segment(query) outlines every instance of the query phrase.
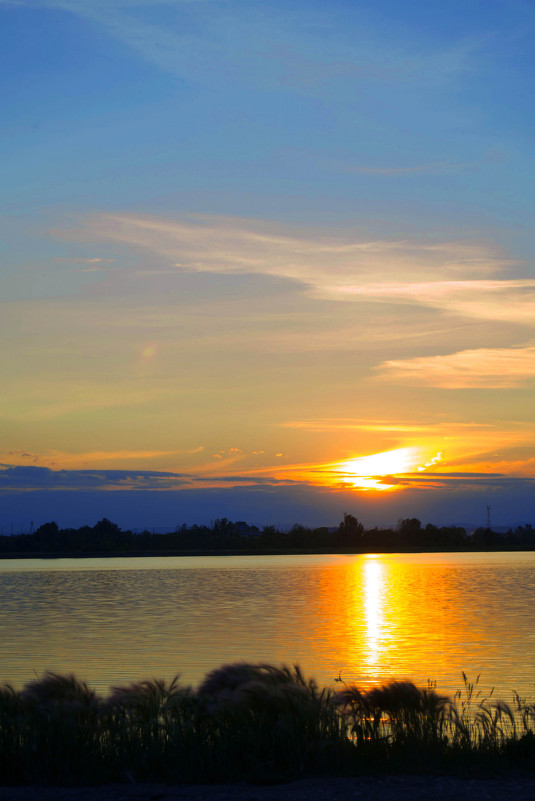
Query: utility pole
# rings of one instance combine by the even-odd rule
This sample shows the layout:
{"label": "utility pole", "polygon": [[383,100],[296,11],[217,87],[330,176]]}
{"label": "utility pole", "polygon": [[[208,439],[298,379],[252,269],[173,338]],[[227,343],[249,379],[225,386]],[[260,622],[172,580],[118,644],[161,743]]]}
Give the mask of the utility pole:
{"label": "utility pole", "polygon": [[487,512],[487,529],[490,530],[491,528],[491,516],[490,514],[491,506],[489,505],[486,506]]}

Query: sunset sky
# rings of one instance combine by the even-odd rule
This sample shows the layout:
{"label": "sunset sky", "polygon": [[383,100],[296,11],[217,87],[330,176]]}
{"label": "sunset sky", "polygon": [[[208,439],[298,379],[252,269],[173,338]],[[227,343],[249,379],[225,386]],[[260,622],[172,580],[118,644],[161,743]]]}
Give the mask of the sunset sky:
{"label": "sunset sky", "polygon": [[0,474],[0,525],[17,529],[54,519],[62,526],[93,523],[104,515],[125,527],[171,526],[223,517],[257,523],[334,525],[349,511],[368,525],[394,524],[402,515],[437,523],[485,524],[488,504],[496,526],[535,521],[535,396],[534,146],[535,7],[525,0],[406,0],[0,0],[2,151]]}

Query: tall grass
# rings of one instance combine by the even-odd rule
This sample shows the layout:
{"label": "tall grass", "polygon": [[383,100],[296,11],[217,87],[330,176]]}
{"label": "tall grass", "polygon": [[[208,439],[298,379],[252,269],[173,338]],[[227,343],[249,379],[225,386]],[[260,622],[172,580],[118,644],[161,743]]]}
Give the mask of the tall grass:
{"label": "tall grass", "polygon": [[47,672],[18,691],[9,685],[0,686],[0,783],[101,783],[115,781],[217,782],[244,780],[255,782],[281,782],[303,775],[406,771],[480,771],[535,768],[535,705],[514,694],[511,705],[482,695],[477,680],[471,684],[463,673],[463,688],[451,698],[438,693],[433,685],[421,689],[409,682],[393,682],[365,691],[344,684],[340,692],[318,687],[315,681],[304,676],[299,668],[241,663],[219,668],[208,675],[197,690],[182,685],[177,676],[169,682],[155,679],[113,688],[105,699],[76,678]]}

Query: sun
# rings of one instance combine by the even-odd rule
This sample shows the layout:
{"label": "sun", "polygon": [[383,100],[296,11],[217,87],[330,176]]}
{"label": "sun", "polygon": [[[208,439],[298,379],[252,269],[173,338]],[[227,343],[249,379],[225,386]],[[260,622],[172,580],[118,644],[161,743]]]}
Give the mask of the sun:
{"label": "sun", "polygon": [[404,489],[410,486],[423,486],[416,477],[424,471],[436,469],[443,458],[442,452],[438,452],[430,459],[428,447],[414,445],[351,458],[341,461],[319,464],[302,464],[288,465],[276,472],[276,478],[296,480],[333,489],[354,489],[360,491],[395,491]]}
{"label": "sun", "polygon": [[419,449],[412,447],[405,447],[356,458],[336,463],[331,466],[333,475],[342,483],[359,489],[382,490],[392,490],[396,488],[395,484],[382,482],[383,477],[410,472],[416,468],[418,464]]}

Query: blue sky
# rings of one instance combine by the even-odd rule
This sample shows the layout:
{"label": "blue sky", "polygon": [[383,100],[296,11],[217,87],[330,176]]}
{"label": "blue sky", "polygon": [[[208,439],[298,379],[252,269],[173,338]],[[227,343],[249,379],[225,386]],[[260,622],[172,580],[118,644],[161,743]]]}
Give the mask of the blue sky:
{"label": "blue sky", "polygon": [[383,227],[391,216],[414,211],[439,227],[455,222],[464,228],[467,212],[477,206],[476,225],[519,224],[518,206],[524,207],[524,223],[532,210],[528,168],[533,158],[530,146],[533,14],[524,3],[407,4],[179,2],[158,3],[70,2],[1,3],[4,74],[9,76],[3,99],[7,164],[6,205],[24,214],[31,197],[35,207],[76,203],[86,207],[129,208],[176,212],[182,207],[217,213],[257,215],[307,222],[341,222],[363,213]]}
{"label": "blue sky", "polygon": [[[419,489],[415,504],[430,517],[446,514],[454,474],[488,474],[488,483],[463,497],[469,519],[477,518],[503,475],[504,519],[510,483],[517,480],[523,518],[532,515],[530,481],[535,475],[533,397],[535,374],[535,277],[533,273],[533,5],[525,2],[245,2],[209,0],[0,0],[3,117],[2,246],[0,281],[5,391],[0,413],[1,469],[37,467],[74,472],[69,490],[74,509],[78,471],[132,470],[132,493],[148,492],[134,481],[139,472],[188,475],[188,514],[215,517],[242,502],[244,476],[257,493],[270,482],[269,503],[299,484],[327,518],[349,498],[370,524],[406,508],[409,490],[367,494],[355,483],[328,489],[316,480],[318,466],[336,465],[382,453],[412,455],[402,468],[384,460],[384,474],[437,474],[434,485]],[[43,488],[17,474],[4,483],[4,519],[40,518]],[[217,499],[205,503],[201,483],[217,484]],[[285,523],[310,508],[296,500]]]}

